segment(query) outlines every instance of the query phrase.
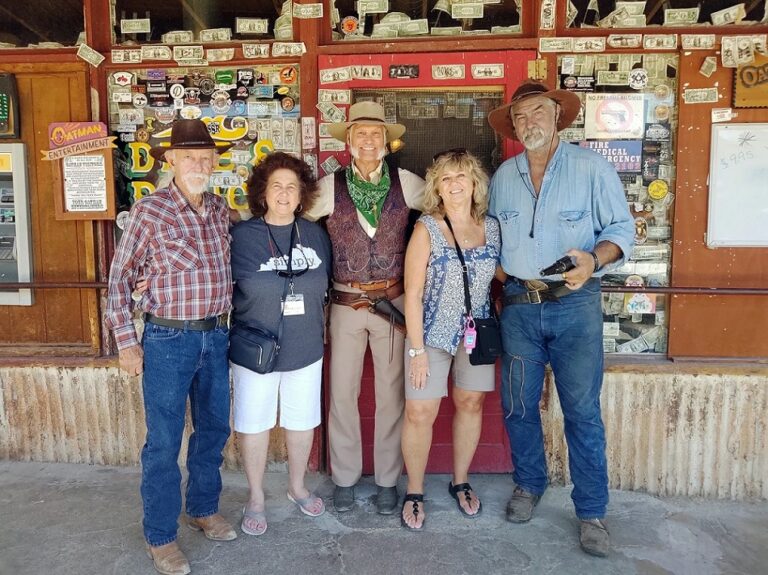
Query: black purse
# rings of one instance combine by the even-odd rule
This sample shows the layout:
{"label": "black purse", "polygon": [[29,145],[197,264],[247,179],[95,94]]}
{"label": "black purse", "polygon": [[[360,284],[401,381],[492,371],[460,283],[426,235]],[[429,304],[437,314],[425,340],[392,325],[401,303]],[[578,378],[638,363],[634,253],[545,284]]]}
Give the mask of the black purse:
{"label": "black purse", "polygon": [[[280,317],[278,332],[276,336],[269,331],[240,322],[235,322],[230,330],[229,345],[229,359],[232,363],[246,368],[258,374],[268,374],[274,370],[280,350],[280,341],[283,331],[284,305]],[[287,276],[281,301],[284,302],[288,291],[289,279]]]}
{"label": "black purse", "polygon": [[[487,318],[472,318],[476,332],[476,345],[472,350],[469,357],[471,365],[489,365],[494,364],[503,351],[498,321],[495,314],[494,306],[490,305],[491,317]],[[458,257],[462,266],[462,273],[464,289],[466,313],[470,317],[472,308],[469,287],[467,267],[463,255],[449,220],[445,215],[444,220],[453,237]]]}

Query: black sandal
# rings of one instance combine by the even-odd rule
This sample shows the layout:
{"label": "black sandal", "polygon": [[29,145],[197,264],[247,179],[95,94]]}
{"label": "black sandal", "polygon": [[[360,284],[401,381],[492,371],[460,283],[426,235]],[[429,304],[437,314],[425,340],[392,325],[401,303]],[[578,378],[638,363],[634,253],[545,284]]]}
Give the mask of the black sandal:
{"label": "black sandal", "polygon": [[403,512],[406,504],[410,502],[413,503],[413,512],[414,518],[418,519],[419,509],[419,503],[423,503],[424,494],[414,493],[410,493],[405,495],[401,509],[401,525],[407,529],[413,531],[420,531],[423,529],[426,519],[422,520],[421,527],[412,527],[406,522],[403,516]]}
{"label": "black sandal", "polygon": [[482,511],[482,503],[480,500],[476,514],[469,514],[461,505],[459,499],[459,492],[463,491],[464,496],[468,505],[472,499],[471,491],[474,491],[469,483],[465,483],[454,485],[450,481],[448,486],[449,492],[454,499],[460,512],[467,517],[472,518],[478,517]]}

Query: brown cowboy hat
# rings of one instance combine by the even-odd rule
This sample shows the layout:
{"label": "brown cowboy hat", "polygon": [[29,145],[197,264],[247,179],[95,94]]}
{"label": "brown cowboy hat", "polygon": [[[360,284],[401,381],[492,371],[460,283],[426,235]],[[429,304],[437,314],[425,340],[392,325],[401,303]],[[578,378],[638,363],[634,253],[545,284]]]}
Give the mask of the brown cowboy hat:
{"label": "brown cowboy hat", "polygon": [[369,101],[354,103],[349,109],[349,122],[343,122],[333,123],[328,126],[328,133],[335,139],[345,142],[348,129],[354,124],[381,125],[385,127],[387,142],[398,139],[405,133],[406,129],[404,125],[395,123],[386,123],[384,109],[380,104]]}
{"label": "brown cowboy hat", "polygon": [[151,156],[158,160],[165,161],[165,152],[169,150],[178,149],[215,149],[219,153],[223,153],[234,145],[230,143],[215,142],[212,138],[205,123],[198,119],[179,119],[172,124],[170,144],[160,145],[152,148],[150,151]]}
{"label": "brown cowboy hat", "polygon": [[510,113],[512,106],[530,97],[543,96],[551,99],[560,105],[561,111],[557,123],[558,132],[569,126],[577,117],[581,108],[581,101],[575,93],[565,90],[550,90],[544,83],[528,79],[517,88],[512,96],[509,104],[503,105],[491,111],[488,115],[488,122],[497,133],[514,140],[518,140],[512,121]]}

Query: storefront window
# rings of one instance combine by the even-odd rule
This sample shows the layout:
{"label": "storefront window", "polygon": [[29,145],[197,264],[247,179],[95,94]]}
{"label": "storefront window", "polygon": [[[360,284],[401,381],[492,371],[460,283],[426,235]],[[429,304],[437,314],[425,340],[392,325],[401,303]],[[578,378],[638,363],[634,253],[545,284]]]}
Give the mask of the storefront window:
{"label": "storefront window", "polygon": [[[403,124],[406,128],[402,147],[390,155],[390,160],[396,162],[397,166],[423,176],[435,153],[448,149],[463,148],[469,150],[484,162],[485,169],[491,174],[500,163],[500,150],[499,139],[487,122],[487,113],[503,103],[503,90],[458,90],[454,89],[432,90],[353,90],[353,102],[372,100],[382,105],[389,120]],[[325,125],[320,125],[321,136],[325,136]]]}
{"label": "storefront window", "polygon": [[568,0],[566,26],[571,27],[597,26],[601,28],[635,28],[649,26],[718,26],[739,24],[743,21],[760,21],[764,16],[765,2],[746,2],[735,0],[713,0],[705,2],[692,2],[688,0],[672,0],[663,2],[608,0]]}
{"label": "storefront window", "polygon": [[264,65],[230,69],[214,67],[114,71],[109,77],[110,107],[110,129],[118,136],[116,166],[118,173],[118,206],[125,208],[140,198],[152,193],[162,182],[165,165],[149,155],[150,148],[169,142],[172,122],[179,118],[198,118],[205,122],[214,140],[235,144],[232,148],[220,157],[219,165],[212,177],[212,191],[226,198],[232,209],[247,209],[246,185],[251,169],[261,157],[274,150],[300,153],[300,130],[299,69],[297,64]]}
{"label": "storefront window", "polygon": [[[560,87],[577,93],[582,100],[582,113],[573,125],[560,133],[563,139],[601,154],[615,167],[623,184],[631,213],[635,220],[634,249],[621,267],[604,276],[603,285],[645,286],[650,287],[668,286],[669,282],[675,177],[674,139],[677,127],[677,109],[676,104],[678,56],[657,53],[653,54],[602,54],[562,55],[558,57]],[[667,297],[644,293],[605,293],[603,297],[604,329],[604,348],[606,353],[665,353],[667,343]]]}
{"label": "storefront window", "polygon": [[293,37],[292,4],[291,0],[253,0],[246,2],[231,2],[227,0],[168,0],[162,3],[151,0],[111,0],[113,4],[113,30],[114,44],[125,45],[154,43],[177,44],[225,42],[232,40],[244,41],[271,38],[290,41]]}
{"label": "storefront window", "polygon": [[60,0],[54,3],[40,0],[31,0],[24,2],[0,2],[0,48],[53,48],[70,47],[84,42],[84,23],[83,0]]}
{"label": "storefront window", "polygon": [[409,38],[431,36],[447,36],[493,34],[498,35],[521,34],[523,0],[497,0],[482,2],[451,0],[433,0],[416,3],[406,0],[331,0],[330,21],[334,40],[361,40],[374,38]]}

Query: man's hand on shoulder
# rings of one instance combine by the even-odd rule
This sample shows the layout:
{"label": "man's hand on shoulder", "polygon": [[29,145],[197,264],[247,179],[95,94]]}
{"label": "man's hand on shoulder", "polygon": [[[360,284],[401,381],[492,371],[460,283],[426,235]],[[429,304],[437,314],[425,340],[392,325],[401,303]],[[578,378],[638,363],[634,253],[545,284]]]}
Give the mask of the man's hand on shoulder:
{"label": "man's hand on shoulder", "polygon": [[119,350],[119,367],[132,376],[139,375],[143,372],[143,349],[141,345],[138,344]]}
{"label": "man's hand on shoulder", "polygon": [[579,250],[573,249],[565,254],[572,257],[576,266],[575,268],[563,274],[563,279],[569,289],[576,290],[582,287],[591,277],[594,272],[595,267],[595,263],[591,253]]}

